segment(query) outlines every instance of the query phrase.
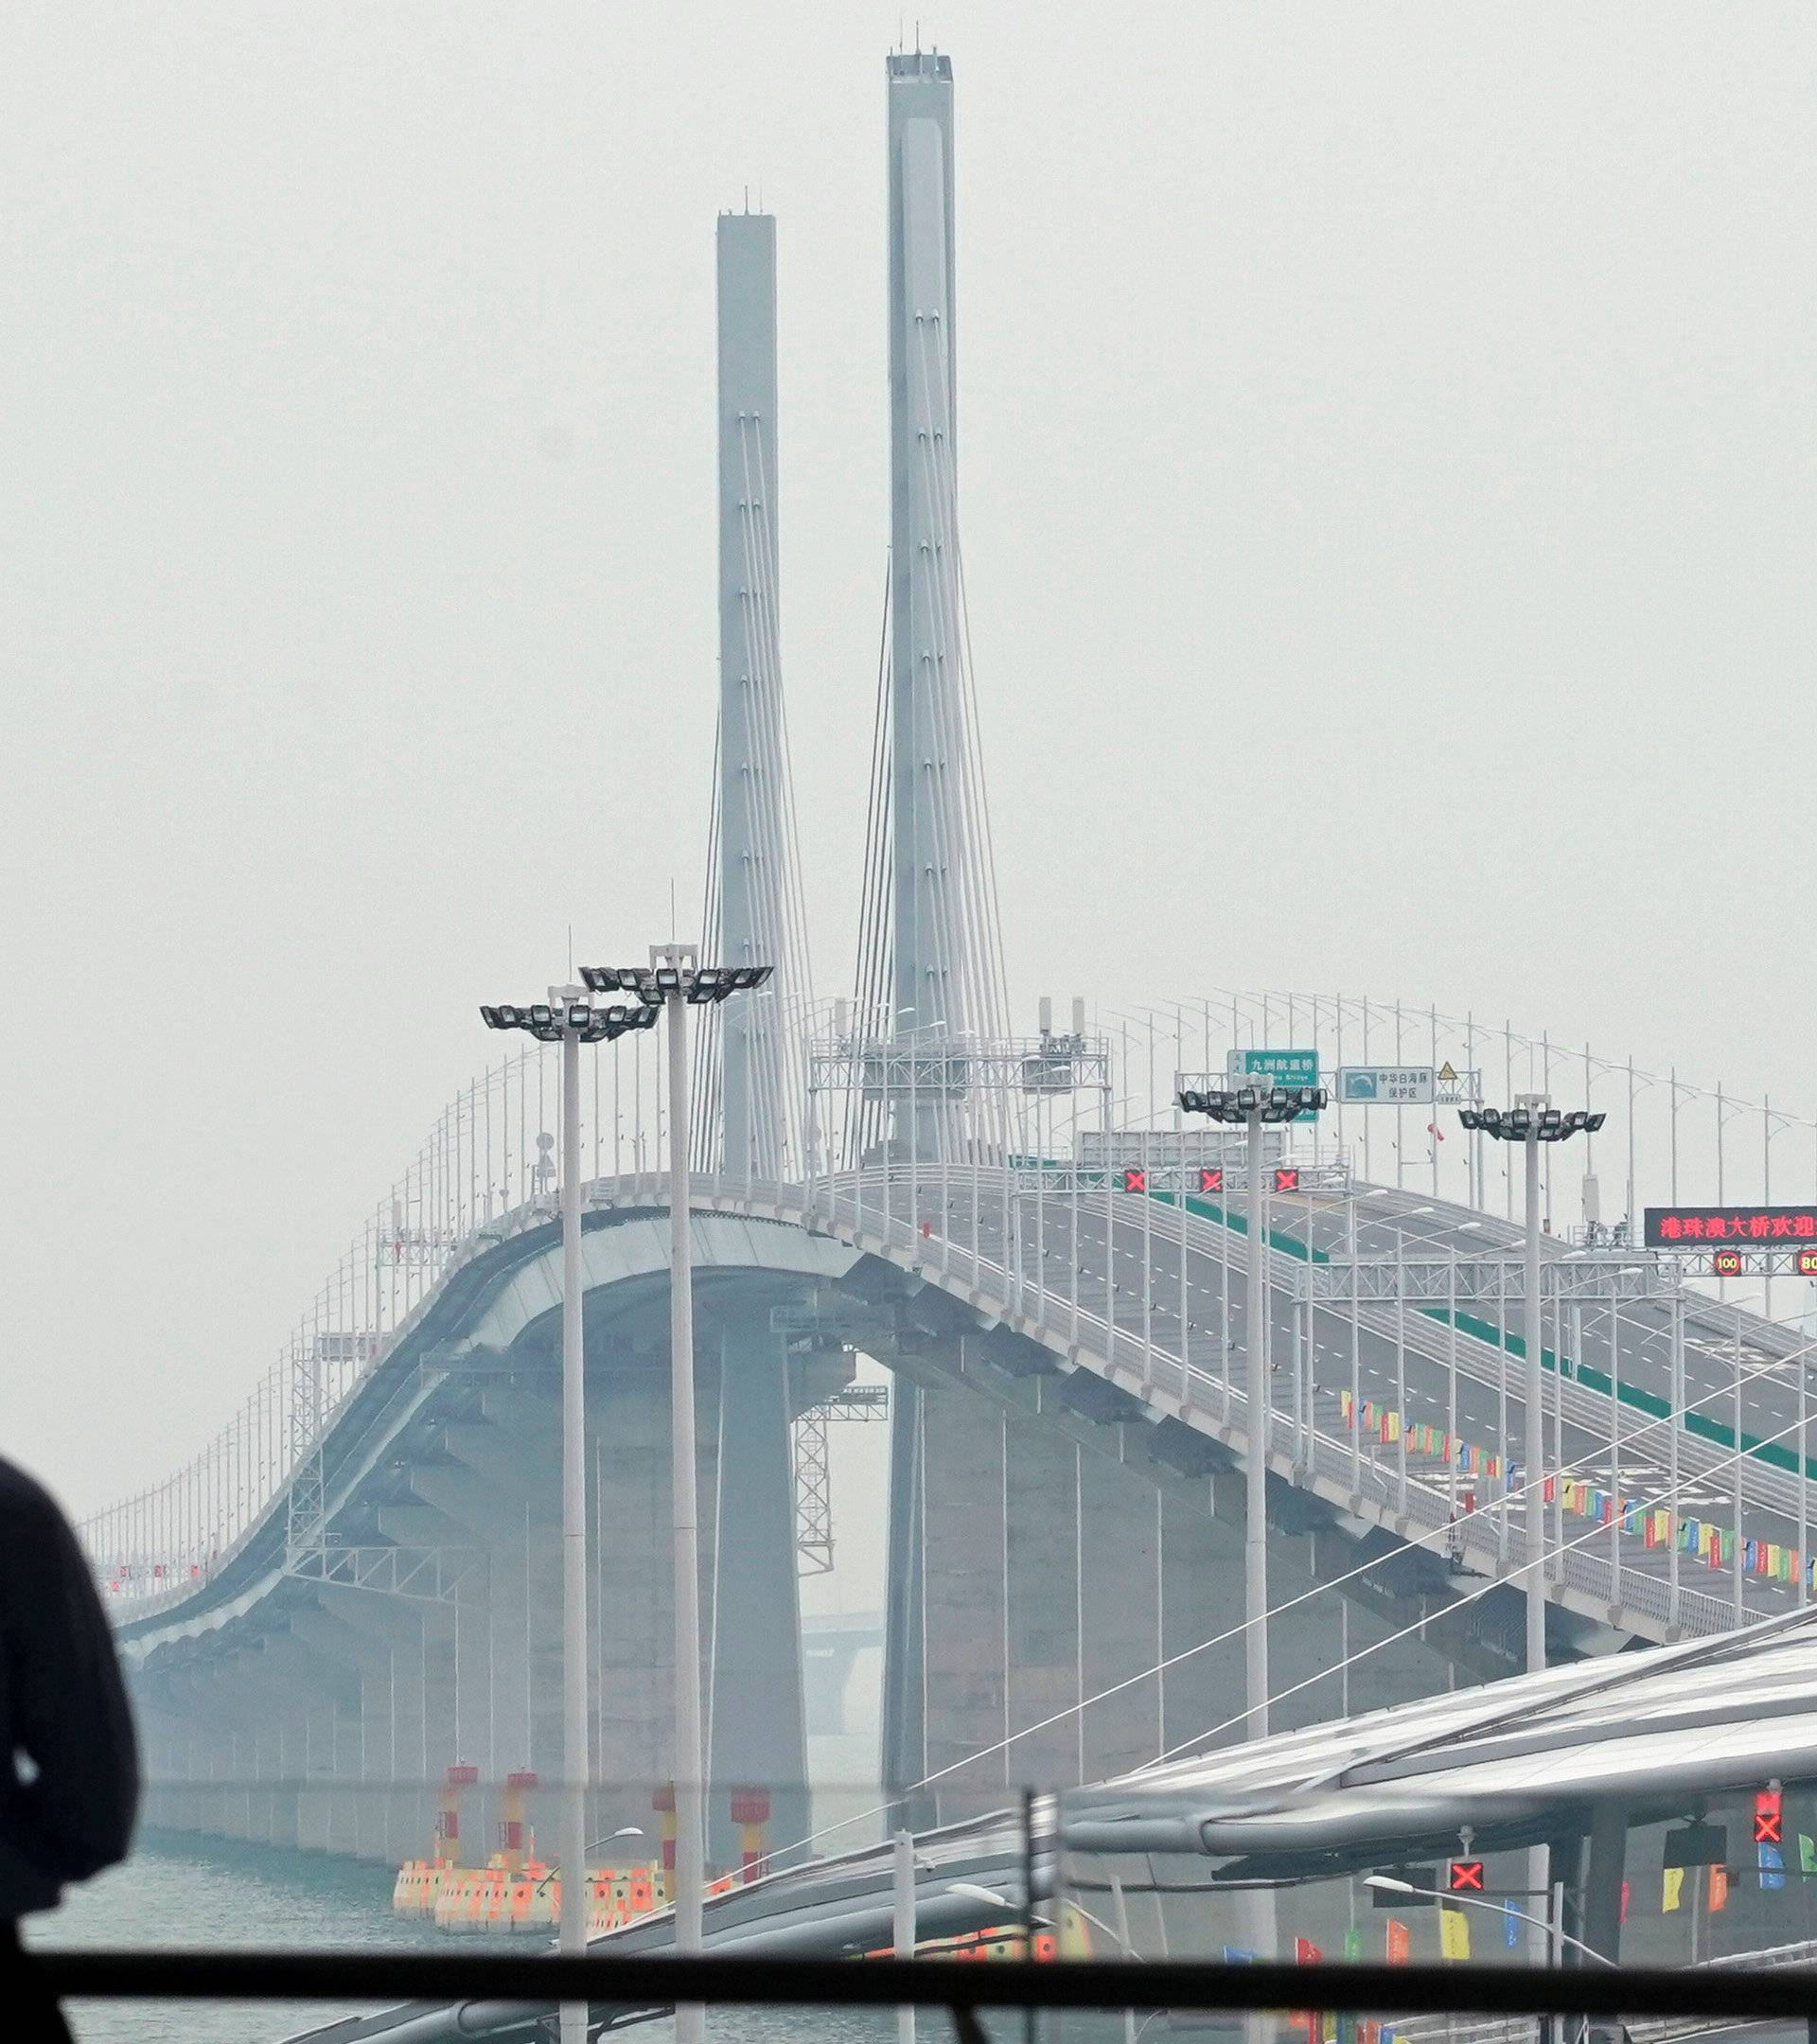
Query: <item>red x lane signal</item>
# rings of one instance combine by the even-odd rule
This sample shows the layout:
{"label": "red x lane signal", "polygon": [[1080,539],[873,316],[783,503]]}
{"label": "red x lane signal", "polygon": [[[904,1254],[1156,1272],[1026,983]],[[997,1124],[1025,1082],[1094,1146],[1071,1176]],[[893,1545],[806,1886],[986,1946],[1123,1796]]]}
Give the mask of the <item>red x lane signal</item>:
{"label": "red x lane signal", "polygon": [[1760,1791],[1755,1797],[1754,1822],[1754,1842],[1778,1844],[1783,1842],[1783,1811],[1781,1791],[1775,1788]]}
{"label": "red x lane signal", "polygon": [[1449,1892],[1454,1893],[1485,1893],[1485,1862],[1479,1859],[1449,1861]]}
{"label": "red x lane signal", "polygon": [[1298,1167],[1278,1167],[1274,1174],[1274,1189],[1278,1192],[1295,1192],[1300,1189],[1300,1172]]}
{"label": "red x lane signal", "polygon": [[[1222,1192],[1225,1188],[1225,1174],[1222,1167],[1200,1167],[1199,1177],[1201,1193]],[[1817,1265],[1817,1253],[1813,1253],[1813,1262]]]}
{"label": "red x lane signal", "polygon": [[1146,1193],[1148,1189],[1148,1175],[1145,1168],[1130,1167],[1123,1171],[1123,1189],[1125,1192],[1136,1193]]}

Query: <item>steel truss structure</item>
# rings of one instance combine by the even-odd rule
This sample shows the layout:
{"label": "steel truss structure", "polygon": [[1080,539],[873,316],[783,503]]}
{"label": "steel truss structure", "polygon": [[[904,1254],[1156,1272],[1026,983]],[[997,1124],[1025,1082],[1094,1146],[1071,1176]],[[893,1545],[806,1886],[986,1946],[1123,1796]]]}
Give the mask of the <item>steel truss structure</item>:
{"label": "steel truss structure", "polygon": [[799,1568],[802,1575],[829,1574],[835,1564],[828,1424],[834,1421],[872,1422],[888,1419],[890,1409],[889,1386],[848,1386],[806,1409],[795,1421],[793,1432]]}
{"label": "steel truss structure", "polygon": [[[1526,1277],[1519,1252],[1501,1255],[1411,1260],[1338,1258],[1307,1266],[1304,1282],[1312,1301],[1425,1304],[1494,1304],[1499,1310],[1523,1301]],[[1654,1259],[1597,1258],[1549,1262],[1544,1267],[1541,1291],[1549,1302],[1590,1304],[1672,1297],[1677,1290],[1671,1277]]]}
{"label": "steel truss structure", "polygon": [[317,1544],[289,1558],[285,1573],[299,1580],[333,1585],[423,1602],[450,1603],[456,1600],[463,1585],[485,1568],[485,1551],[477,1548],[368,1546]]}

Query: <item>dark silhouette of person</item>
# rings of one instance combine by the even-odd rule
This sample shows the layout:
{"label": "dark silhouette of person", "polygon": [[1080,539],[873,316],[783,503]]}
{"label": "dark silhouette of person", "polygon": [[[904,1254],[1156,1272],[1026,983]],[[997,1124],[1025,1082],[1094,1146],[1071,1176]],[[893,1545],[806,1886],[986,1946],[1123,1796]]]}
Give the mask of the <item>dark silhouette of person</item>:
{"label": "dark silhouette of person", "polygon": [[140,1792],[136,1740],[111,1633],[88,1563],[64,1516],[42,1487],[13,1465],[0,1458],[0,1752],[9,1763],[0,1770],[0,2007],[8,2038],[65,2044],[69,2033],[19,1941],[19,1918],[55,1907],[63,1888],[126,1858]]}

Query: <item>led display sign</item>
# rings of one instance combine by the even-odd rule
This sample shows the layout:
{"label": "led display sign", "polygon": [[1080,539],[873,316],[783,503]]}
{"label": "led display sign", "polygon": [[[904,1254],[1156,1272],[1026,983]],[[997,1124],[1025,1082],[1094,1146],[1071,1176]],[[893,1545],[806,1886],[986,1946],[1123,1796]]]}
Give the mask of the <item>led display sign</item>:
{"label": "led display sign", "polygon": [[1726,1244],[1748,1249],[1770,1249],[1817,1243],[1817,1207],[1647,1207],[1644,1213],[1644,1242],[1648,1248],[1680,1249],[1687,1245]]}

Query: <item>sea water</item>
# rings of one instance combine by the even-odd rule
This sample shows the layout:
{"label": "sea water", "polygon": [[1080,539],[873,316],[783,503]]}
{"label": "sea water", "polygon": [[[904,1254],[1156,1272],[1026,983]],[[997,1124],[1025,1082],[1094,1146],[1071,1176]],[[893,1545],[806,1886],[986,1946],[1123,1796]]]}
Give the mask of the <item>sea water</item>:
{"label": "sea water", "polygon": [[[303,1951],[537,1949],[537,1939],[459,1939],[391,1912],[392,1871],[350,1860],[226,1842],[201,1848],[194,1841],[142,1836],[129,1862],[69,1893],[62,1909],[26,1920],[26,1942],[35,1947],[190,1948],[216,1951],[234,1947]],[[67,2011],[79,2044],[267,2044],[370,2004],[121,2002],[74,2002]],[[895,2032],[891,2011],[726,2011],[712,2015],[709,2034],[725,2044],[778,2044],[800,2037],[815,2044],[889,2044]],[[643,2044],[665,2044],[672,2026],[663,2019],[640,2026],[631,2034]],[[951,2023],[941,2014],[923,2016],[923,2035],[945,2042]]]}

